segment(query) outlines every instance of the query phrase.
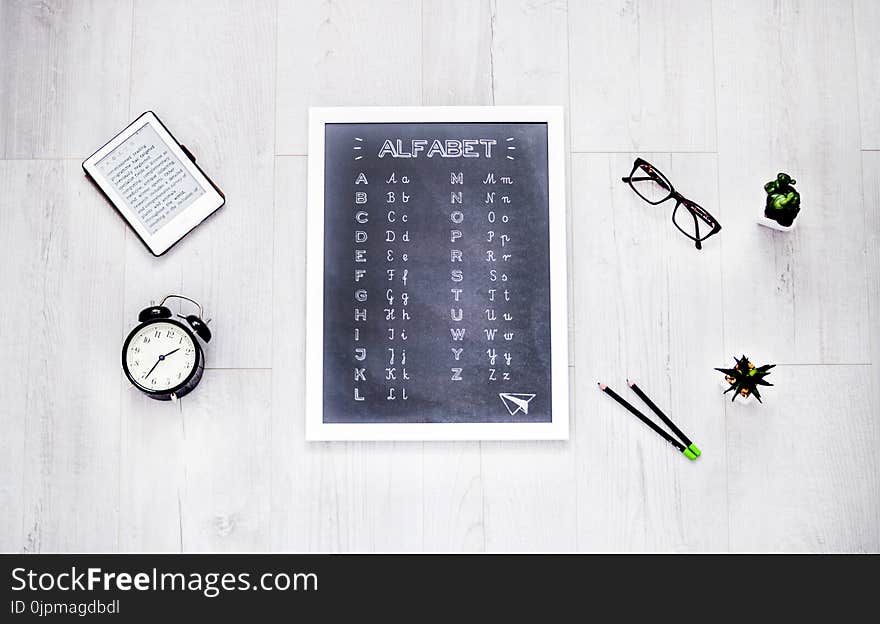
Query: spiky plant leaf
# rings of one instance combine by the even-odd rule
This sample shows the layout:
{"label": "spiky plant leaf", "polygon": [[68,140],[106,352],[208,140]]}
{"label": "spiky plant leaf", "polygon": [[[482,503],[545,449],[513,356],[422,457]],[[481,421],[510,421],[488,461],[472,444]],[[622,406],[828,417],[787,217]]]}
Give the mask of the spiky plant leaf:
{"label": "spiky plant leaf", "polygon": [[714,368],[718,371],[724,373],[730,386],[723,394],[733,391],[732,402],[739,396],[747,397],[753,395],[758,401],[762,403],[761,395],[757,386],[773,386],[773,384],[766,381],[765,377],[771,373],[767,372],[776,365],[769,364],[756,367],[749,360],[747,356],[743,355],[739,358],[734,358],[736,365],[732,368]]}

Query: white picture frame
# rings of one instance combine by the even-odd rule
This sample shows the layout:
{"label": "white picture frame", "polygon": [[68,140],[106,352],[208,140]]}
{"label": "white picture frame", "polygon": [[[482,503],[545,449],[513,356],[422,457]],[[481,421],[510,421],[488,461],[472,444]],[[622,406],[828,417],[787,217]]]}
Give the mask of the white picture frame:
{"label": "white picture frame", "polygon": [[[305,397],[306,439],[313,441],[385,440],[394,441],[485,440],[567,440],[569,436],[569,404],[566,202],[565,169],[564,111],[560,106],[515,106],[467,107],[314,107],[309,109],[309,146],[308,167],[306,360]],[[323,416],[324,282],[323,278],[324,252],[325,125],[341,123],[518,123],[547,123],[548,157],[551,355],[551,422],[515,423],[324,423]]]}

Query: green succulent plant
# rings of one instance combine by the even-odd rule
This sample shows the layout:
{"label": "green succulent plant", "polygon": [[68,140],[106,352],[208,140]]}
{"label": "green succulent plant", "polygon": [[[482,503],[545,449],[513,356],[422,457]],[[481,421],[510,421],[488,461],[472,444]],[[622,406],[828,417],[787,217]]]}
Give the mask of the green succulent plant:
{"label": "green succulent plant", "polygon": [[764,186],[767,196],[764,213],[766,217],[775,221],[784,227],[791,227],[800,210],[800,194],[794,188],[796,181],[785,173],[779,172],[775,180],[768,181]]}
{"label": "green succulent plant", "polygon": [[764,378],[769,375],[769,369],[773,368],[776,364],[770,364],[757,367],[749,361],[748,357],[744,355],[740,358],[734,358],[736,363],[733,368],[716,368],[714,369],[725,374],[725,378],[730,386],[724,393],[733,392],[732,402],[739,396],[747,399],[751,394],[760,402],[762,402],[758,386],[773,386]]}

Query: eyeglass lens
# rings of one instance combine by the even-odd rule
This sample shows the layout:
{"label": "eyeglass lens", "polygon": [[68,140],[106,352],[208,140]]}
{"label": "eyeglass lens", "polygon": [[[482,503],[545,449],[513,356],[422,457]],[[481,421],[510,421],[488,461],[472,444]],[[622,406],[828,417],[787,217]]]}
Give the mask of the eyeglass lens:
{"label": "eyeglass lens", "polygon": [[649,164],[640,162],[633,172],[630,178],[630,184],[637,194],[650,203],[655,204],[659,203],[670,197],[672,193],[672,185],[664,175]]}

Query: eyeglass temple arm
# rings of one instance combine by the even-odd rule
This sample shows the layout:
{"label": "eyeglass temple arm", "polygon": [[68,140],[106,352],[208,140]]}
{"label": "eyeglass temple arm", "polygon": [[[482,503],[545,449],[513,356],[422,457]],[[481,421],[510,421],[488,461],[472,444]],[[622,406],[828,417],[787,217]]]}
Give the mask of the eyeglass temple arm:
{"label": "eyeglass temple arm", "polygon": [[695,241],[695,246],[697,250],[701,250],[702,246],[700,238],[700,230],[699,225],[698,218],[695,212],[689,209],[689,211],[694,221],[695,233],[696,234]]}
{"label": "eyeglass temple arm", "polygon": [[644,181],[653,180],[657,182],[665,188],[669,187],[663,182],[655,178],[649,176],[645,177],[633,177],[629,176],[627,177],[623,177],[622,180],[623,182],[638,181]]}

